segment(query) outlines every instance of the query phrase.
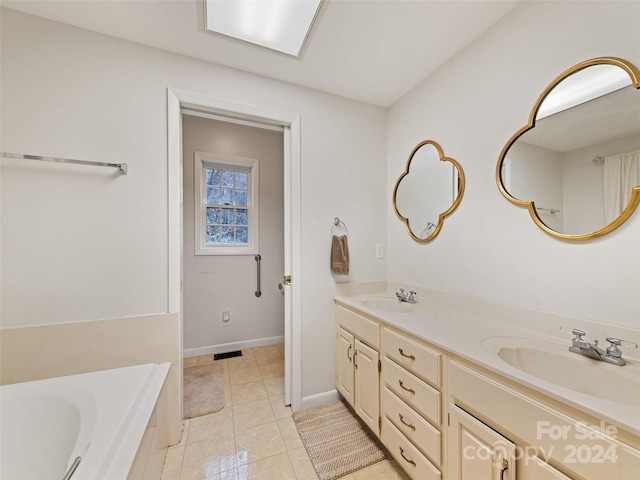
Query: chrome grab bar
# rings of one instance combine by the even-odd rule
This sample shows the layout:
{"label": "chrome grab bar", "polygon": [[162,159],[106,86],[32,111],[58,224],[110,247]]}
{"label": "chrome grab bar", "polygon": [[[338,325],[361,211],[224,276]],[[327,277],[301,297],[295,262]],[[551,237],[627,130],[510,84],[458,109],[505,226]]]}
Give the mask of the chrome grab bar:
{"label": "chrome grab bar", "polygon": [[78,457],[76,457],[71,465],[64,475],[62,480],[69,480],[75,472],[79,465],[82,459],[79,455]]}
{"label": "chrome grab bar", "polygon": [[260,274],[261,259],[261,255],[257,254],[254,258],[257,263],[257,290],[255,291],[255,295],[256,297],[260,297],[262,293],[261,294],[260,279],[261,275]]}

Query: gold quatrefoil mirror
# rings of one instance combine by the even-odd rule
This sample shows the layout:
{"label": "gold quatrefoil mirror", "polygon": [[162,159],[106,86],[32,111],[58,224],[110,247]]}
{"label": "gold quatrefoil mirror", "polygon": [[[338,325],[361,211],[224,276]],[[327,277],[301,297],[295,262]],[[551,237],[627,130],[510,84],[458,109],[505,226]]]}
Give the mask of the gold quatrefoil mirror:
{"label": "gold quatrefoil mirror", "polygon": [[627,61],[612,57],[602,57],[583,62],[569,69],[556,78],[544,91],[534,105],[527,124],[515,133],[502,150],[496,169],[496,179],[501,193],[510,201],[517,205],[527,207],[534,222],[543,230],[554,237],[574,241],[595,238],[613,231],[629,218],[640,202],[640,71]]}
{"label": "gold quatrefoil mirror", "polygon": [[441,146],[434,141],[427,140],[418,144],[410,154],[405,169],[396,182],[393,194],[393,204],[396,215],[403,221],[410,236],[417,242],[425,243],[435,238],[441,229],[446,216],[453,212],[460,202],[464,191],[465,181],[464,173],[459,163],[455,160],[445,156]]}

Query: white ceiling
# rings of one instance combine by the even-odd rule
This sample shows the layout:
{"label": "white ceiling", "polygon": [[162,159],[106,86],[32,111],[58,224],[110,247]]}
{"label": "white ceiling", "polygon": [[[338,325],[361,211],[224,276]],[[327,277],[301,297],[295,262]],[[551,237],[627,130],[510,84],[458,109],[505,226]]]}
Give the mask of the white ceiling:
{"label": "white ceiling", "polygon": [[1,6],[184,55],[385,107],[392,104],[484,32],[520,1],[394,0],[326,0],[301,60],[205,31],[202,24],[203,0],[3,0]]}

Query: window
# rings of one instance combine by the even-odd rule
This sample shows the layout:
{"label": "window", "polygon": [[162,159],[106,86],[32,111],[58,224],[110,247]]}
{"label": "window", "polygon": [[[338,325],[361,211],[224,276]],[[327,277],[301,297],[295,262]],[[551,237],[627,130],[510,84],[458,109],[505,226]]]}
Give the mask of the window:
{"label": "window", "polygon": [[195,152],[194,158],[195,196],[195,255],[241,255],[258,253],[258,191],[259,179],[258,160],[249,158],[217,155],[211,153]]}

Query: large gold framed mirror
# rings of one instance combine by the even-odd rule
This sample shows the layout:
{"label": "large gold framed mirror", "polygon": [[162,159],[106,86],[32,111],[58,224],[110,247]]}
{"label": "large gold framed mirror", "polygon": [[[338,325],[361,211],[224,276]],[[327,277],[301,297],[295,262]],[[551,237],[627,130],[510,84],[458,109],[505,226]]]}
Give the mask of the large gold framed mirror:
{"label": "large gold framed mirror", "polygon": [[572,67],[557,77],[543,92],[534,105],[526,125],[516,132],[503,148],[496,169],[496,180],[501,193],[514,204],[526,207],[535,223],[543,230],[554,237],[574,241],[585,240],[601,236],[614,230],[630,217],[640,202],[640,71],[631,63],[615,57],[602,57],[586,61]]}
{"label": "large gold framed mirror", "polygon": [[416,241],[422,243],[428,242],[435,238],[442,228],[445,217],[455,210],[461,200],[464,191],[465,181],[463,169],[457,161],[444,155],[442,148],[436,141],[427,140],[418,144],[412,151],[407,161],[405,169],[396,182],[393,193],[393,204],[396,215],[403,221],[410,236]]}

